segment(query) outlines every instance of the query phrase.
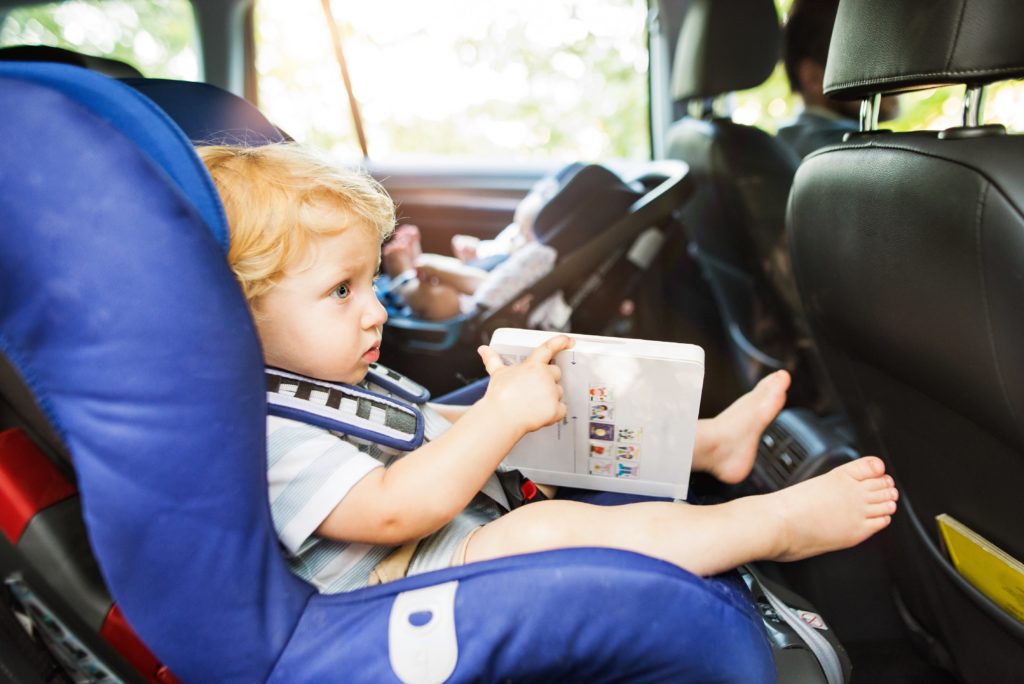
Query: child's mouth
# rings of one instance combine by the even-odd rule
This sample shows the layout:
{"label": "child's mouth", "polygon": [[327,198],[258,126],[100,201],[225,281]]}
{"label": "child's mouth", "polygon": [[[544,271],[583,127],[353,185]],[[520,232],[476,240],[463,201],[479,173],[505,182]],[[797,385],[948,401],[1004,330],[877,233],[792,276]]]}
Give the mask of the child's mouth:
{"label": "child's mouth", "polygon": [[363,354],[363,360],[369,363],[374,363],[379,359],[380,355],[379,342]]}

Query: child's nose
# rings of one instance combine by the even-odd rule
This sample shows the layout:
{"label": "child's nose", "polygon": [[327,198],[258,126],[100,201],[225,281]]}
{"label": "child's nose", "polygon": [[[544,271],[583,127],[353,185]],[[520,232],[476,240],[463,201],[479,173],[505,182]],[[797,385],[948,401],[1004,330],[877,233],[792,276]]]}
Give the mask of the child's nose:
{"label": "child's nose", "polygon": [[387,319],[387,311],[378,298],[373,294],[372,300],[368,302],[363,314],[363,326],[367,329],[381,327]]}

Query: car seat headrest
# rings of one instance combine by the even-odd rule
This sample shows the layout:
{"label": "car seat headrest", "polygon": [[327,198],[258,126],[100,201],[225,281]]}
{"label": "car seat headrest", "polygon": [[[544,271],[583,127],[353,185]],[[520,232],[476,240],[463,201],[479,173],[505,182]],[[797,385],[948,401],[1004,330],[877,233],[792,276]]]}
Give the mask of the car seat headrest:
{"label": "car seat headrest", "polygon": [[[63,64],[43,63],[0,63],[0,77],[28,80],[49,87],[94,112],[134,143],[175,185],[186,201],[190,203],[226,253],[228,246],[228,233],[225,215],[212,181],[188,140],[164,112],[151,101],[127,86],[94,72]],[[46,98],[33,99],[31,106],[38,107],[37,116],[48,117]]]}
{"label": "car seat headrest", "polygon": [[533,232],[538,242],[554,248],[559,255],[567,254],[594,236],[598,235],[624,216],[629,208],[642,194],[631,187],[616,174],[601,165],[574,163],[563,168],[552,177],[552,181],[557,184],[557,188],[541,208],[534,219]]}
{"label": "car seat headrest", "polygon": [[1024,4],[1016,0],[962,0],[958,2],[921,2],[917,0],[843,0],[839,7],[830,48],[824,82],[824,93],[837,99],[858,99],[877,93],[888,94],[923,88],[966,83],[976,85],[1024,76],[1024,42],[1020,37],[1020,27],[1024,21]]}
{"label": "car seat headrest", "polygon": [[781,49],[781,30],[773,0],[691,0],[679,33],[672,72],[672,95],[675,100],[703,99],[757,86],[769,77],[778,62]]}
{"label": "car seat headrest", "polygon": [[0,61],[21,61],[61,63],[86,68],[114,78],[143,77],[142,73],[132,65],[113,59],[85,54],[63,48],[44,45],[17,45],[0,48]]}
{"label": "car seat headrest", "polygon": [[121,80],[147,96],[163,109],[185,133],[194,144],[255,146],[286,141],[288,137],[272,124],[254,105],[232,93],[207,83],[163,79],[126,78]]}

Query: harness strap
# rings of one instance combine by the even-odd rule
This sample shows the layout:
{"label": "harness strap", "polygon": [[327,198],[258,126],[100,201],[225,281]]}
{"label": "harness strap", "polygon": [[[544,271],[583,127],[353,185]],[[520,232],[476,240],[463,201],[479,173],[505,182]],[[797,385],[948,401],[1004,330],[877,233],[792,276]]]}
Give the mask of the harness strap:
{"label": "harness strap", "polygon": [[[367,378],[370,389],[311,378],[274,368],[266,368],[268,414],[310,424],[371,443],[407,452],[416,449],[424,443],[426,418],[416,406],[372,390],[378,389],[396,394],[407,400],[419,403],[430,398],[429,391],[405,377],[379,364],[372,364]],[[536,487],[518,471],[500,467],[486,482],[480,491],[506,510],[546,498]]]}
{"label": "harness strap", "polygon": [[350,385],[332,383],[302,376],[270,367],[266,370],[268,414],[311,424],[384,446],[408,452],[419,447],[424,440],[424,419],[422,413],[414,406],[386,396]]}
{"label": "harness strap", "polygon": [[423,403],[430,400],[431,395],[428,389],[405,376],[391,369],[376,363],[371,363],[367,378],[375,384],[407,401],[417,404]]}

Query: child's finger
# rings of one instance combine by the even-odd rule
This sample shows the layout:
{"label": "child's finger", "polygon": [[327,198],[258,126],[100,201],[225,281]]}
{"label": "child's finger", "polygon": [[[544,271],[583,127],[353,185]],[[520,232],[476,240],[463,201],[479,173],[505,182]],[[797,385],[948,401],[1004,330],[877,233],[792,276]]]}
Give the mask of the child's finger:
{"label": "child's finger", "polygon": [[562,371],[558,366],[554,365],[548,365],[549,372],[556,383],[559,382],[562,376]]}
{"label": "child's finger", "polygon": [[558,335],[547,340],[542,344],[533,350],[526,360],[526,362],[534,362],[544,364],[548,364],[556,354],[569,348],[573,345],[573,340],[565,335]]}
{"label": "child's finger", "polygon": [[485,345],[481,345],[477,350],[483,362],[486,371],[490,376],[496,371],[504,367],[504,363],[499,355],[491,348]]}

